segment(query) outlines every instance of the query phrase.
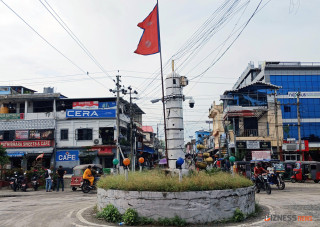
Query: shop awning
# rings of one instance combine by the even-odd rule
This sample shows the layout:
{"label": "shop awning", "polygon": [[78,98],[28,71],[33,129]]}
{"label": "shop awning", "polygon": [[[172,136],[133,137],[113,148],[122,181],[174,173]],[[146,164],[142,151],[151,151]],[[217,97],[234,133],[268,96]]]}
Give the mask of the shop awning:
{"label": "shop awning", "polygon": [[143,152],[146,152],[152,154],[156,151],[154,149],[145,145],[144,144]]}
{"label": "shop awning", "polygon": [[102,147],[104,148],[99,148],[98,151],[98,155],[100,156],[113,155],[114,153],[112,151],[112,147]]}

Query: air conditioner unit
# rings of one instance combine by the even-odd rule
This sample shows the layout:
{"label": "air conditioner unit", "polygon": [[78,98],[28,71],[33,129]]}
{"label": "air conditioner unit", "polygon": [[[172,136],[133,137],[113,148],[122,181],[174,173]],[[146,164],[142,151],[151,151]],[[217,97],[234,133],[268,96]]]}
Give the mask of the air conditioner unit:
{"label": "air conditioner unit", "polygon": [[283,150],[288,151],[297,151],[298,149],[298,144],[294,143],[290,143],[290,145],[288,142],[287,144],[283,144]]}
{"label": "air conditioner unit", "polygon": [[95,145],[103,144],[102,143],[102,139],[100,138],[96,139],[93,140],[95,141],[93,141]]}

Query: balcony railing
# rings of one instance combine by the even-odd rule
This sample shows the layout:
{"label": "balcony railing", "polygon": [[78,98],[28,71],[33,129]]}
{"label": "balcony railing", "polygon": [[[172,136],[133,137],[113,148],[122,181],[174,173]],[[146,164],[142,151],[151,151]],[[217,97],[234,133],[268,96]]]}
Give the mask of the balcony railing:
{"label": "balcony railing", "polygon": [[267,131],[261,130],[260,131],[257,129],[245,129],[240,131],[239,131],[236,133],[238,137],[263,137],[268,136],[268,135]]}

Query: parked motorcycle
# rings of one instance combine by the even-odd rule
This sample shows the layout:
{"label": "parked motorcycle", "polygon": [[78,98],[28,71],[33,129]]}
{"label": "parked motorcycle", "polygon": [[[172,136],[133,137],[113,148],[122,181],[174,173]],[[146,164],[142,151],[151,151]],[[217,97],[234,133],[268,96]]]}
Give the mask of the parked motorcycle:
{"label": "parked motorcycle", "polygon": [[277,173],[271,173],[269,174],[268,174],[267,178],[270,185],[275,185],[277,186],[279,190],[283,190],[285,187],[285,183],[282,178],[282,175]]}
{"label": "parked motorcycle", "polygon": [[37,191],[38,188],[40,184],[39,181],[39,177],[36,173],[31,179],[31,183],[34,190]]}
{"label": "parked motorcycle", "polygon": [[271,194],[271,187],[268,181],[268,179],[267,174],[263,174],[261,175],[260,175],[256,178],[254,178],[252,179],[255,184],[255,189],[256,193],[259,193],[261,190],[265,190],[267,194]]}
{"label": "parked motorcycle", "polygon": [[22,189],[20,190],[25,191],[28,189],[26,188],[28,188],[26,179],[24,175],[19,175],[17,174],[19,173],[15,172],[13,177],[10,178],[10,185],[14,192],[15,191]]}

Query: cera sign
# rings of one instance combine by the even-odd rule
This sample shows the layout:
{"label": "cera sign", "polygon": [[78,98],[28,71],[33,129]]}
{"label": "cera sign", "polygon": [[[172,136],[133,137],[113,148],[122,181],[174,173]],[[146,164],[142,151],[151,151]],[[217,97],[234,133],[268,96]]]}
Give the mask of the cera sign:
{"label": "cera sign", "polygon": [[0,146],[1,145],[5,148],[22,147],[51,147],[52,145],[52,140],[48,140],[36,141],[29,140],[31,141],[8,141],[0,142]]}
{"label": "cera sign", "polygon": [[77,150],[72,150],[68,151],[57,151],[56,154],[56,161],[78,161],[79,159],[79,151]]}
{"label": "cera sign", "polygon": [[80,110],[68,109],[66,112],[66,118],[115,118],[116,116],[116,109],[106,109],[88,110]]}

